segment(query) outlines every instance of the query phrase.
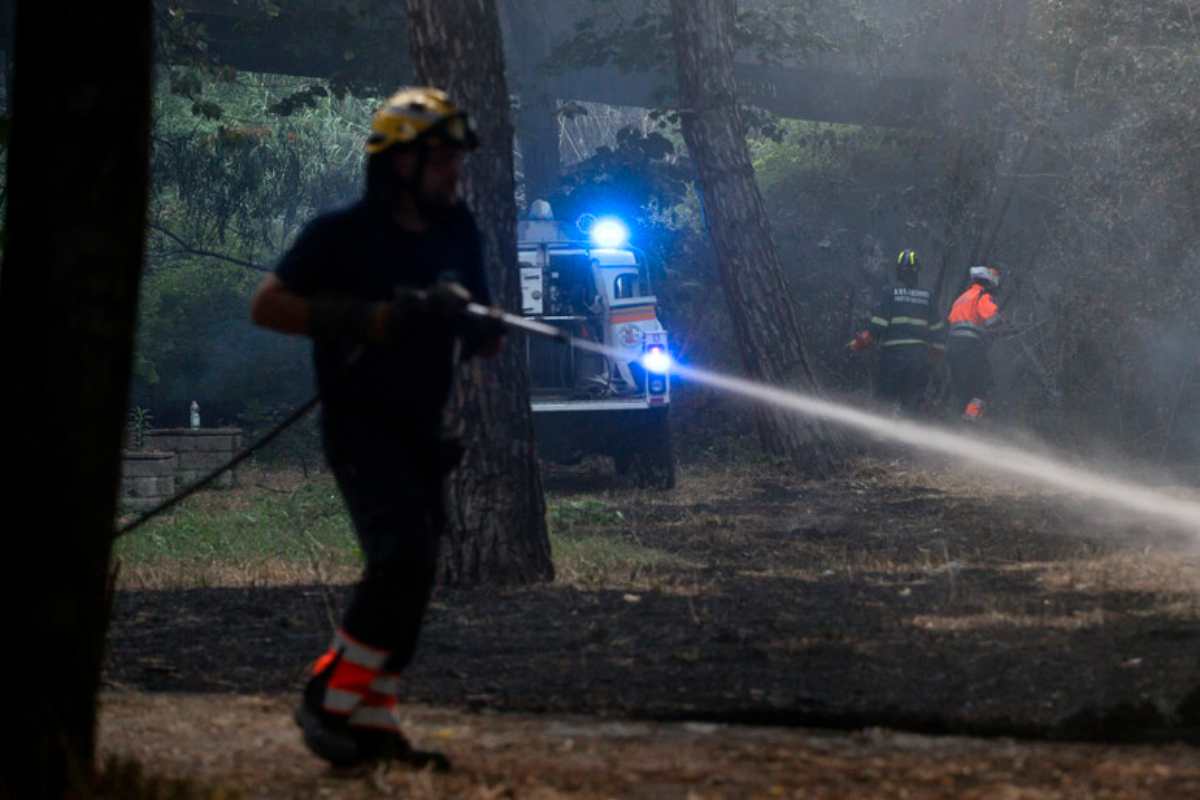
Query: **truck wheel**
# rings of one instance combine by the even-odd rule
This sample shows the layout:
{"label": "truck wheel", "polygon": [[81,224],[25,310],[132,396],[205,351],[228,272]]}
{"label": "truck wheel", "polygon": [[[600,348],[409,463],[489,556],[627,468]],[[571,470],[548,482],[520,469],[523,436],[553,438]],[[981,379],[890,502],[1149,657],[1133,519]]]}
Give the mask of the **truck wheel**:
{"label": "truck wheel", "polygon": [[674,488],[676,484],[676,469],[667,409],[655,409],[649,413],[649,417],[644,428],[644,435],[635,458],[636,476],[639,487],[665,490]]}

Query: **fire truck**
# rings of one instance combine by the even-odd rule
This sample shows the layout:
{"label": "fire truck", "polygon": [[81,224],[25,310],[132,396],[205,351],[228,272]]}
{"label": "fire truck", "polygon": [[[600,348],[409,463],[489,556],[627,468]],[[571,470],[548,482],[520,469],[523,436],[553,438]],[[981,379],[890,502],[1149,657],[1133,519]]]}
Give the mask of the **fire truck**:
{"label": "fire truck", "polygon": [[586,352],[545,338],[525,337],[535,428],[540,456],[556,463],[573,464],[592,454],[612,457],[618,474],[629,475],[641,486],[668,489],[676,483],[669,422],[670,384],[667,332],[658,319],[656,299],[651,290],[643,252],[629,243],[629,230],[618,218],[584,215],[572,225],[556,220],[547,201],[532,202],[528,218],[518,222],[518,249],[523,316],[564,329],[571,336],[605,346],[604,354]]}

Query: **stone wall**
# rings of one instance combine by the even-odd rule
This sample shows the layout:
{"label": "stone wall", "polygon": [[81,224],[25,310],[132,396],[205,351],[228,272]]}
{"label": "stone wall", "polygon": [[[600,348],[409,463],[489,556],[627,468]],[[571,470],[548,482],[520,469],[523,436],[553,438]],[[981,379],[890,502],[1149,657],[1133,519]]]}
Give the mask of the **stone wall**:
{"label": "stone wall", "polygon": [[174,495],[176,488],[177,458],[175,453],[157,450],[127,450],[122,453],[123,460],[120,487],[119,503],[123,509],[138,511],[147,510],[165,501]]}
{"label": "stone wall", "polygon": [[[228,462],[242,449],[242,431],[238,428],[165,428],[149,430],[145,436],[145,444],[150,449],[174,453],[177,459],[175,468],[176,490],[181,490]],[[221,475],[209,488],[233,488],[237,483],[236,469]]]}

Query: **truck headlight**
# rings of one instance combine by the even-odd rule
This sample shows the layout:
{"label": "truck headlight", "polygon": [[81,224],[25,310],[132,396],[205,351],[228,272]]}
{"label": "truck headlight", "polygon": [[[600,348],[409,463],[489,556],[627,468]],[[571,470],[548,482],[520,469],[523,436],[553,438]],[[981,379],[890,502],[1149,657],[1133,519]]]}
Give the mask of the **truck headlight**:
{"label": "truck headlight", "polygon": [[655,346],[647,349],[643,354],[641,360],[642,366],[650,373],[658,375],[664,375],[669,371],[671,364],[671,358],[668,352],[664,348]]}

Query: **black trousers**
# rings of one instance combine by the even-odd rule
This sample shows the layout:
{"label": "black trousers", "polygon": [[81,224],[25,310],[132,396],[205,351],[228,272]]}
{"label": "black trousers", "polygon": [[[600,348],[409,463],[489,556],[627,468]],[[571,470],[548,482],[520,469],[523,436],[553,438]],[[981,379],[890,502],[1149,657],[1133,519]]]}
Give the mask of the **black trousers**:
{"label": "black trousers", "polygon": [[977,398],[989,400],[994,384],[992,370],[988,356],[988,346],[981,340],[972,338],[951,336],[947,342],[947,359],[951,377],[952,395],[956,413],[961,413],[972,399]]}
{"label": "black trousers", "polygon": [[886,403],[897,405],[906,414],[916,413],[921,408],[930,374],[927,345],[904,345],[890,348],[882,347],[879,360],[879,372],[876,392],[878,399]]}
{"label": "black trousers", "polygon": [[330,462],[367,564],[355,588],[341,624],[346,633],[365,644],[392,653],[384,667],[387,672],[400,672],[412,659],[435,577],[439,543],[445,525],[444,466],[438,462],[436,450],[415,452],[401,448],[384,453],[374,448],[367,452],[330,454]]}

